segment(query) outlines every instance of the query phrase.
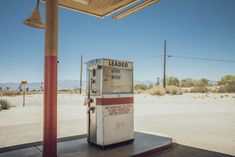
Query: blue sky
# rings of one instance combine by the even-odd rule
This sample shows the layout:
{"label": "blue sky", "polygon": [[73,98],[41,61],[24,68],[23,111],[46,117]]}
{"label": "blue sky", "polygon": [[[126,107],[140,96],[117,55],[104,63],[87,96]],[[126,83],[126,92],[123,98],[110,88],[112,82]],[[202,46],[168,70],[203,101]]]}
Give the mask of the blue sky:
{"label": "blue sky", "polygon": [[[178,55],[209,58],[235,60],[235,0],[162,0],[159,4],[154,5],[129,16],[119,21],[114,21],[110,18],[101,19],[64,9],[59,9],[59,71],[58,75],[60,80],[66,79],[75,80],[79,80],[80,64],[80,55],[83,54],[85,60],[97,58],[111,58],[134,61],[134,74],[135,80],[156,80],[157,77],[162,77],[163,70],[163,58],[158,56],[163,54],[163,45],[165,38],[167,41],[167,53],[173,55]],[[30,15],[35,6],[36,0],[21,0],[20,3],[16,0],[2,0],[0,7],[0,17],[1,21],[0,38],[0,82],[18,82],[21,80],[27,80],[31,82],[43,81],[44,51],[44,30],[40,30],[28,27],[22,24],[22,21]],[[213,80],[219,80],[222,75],[229,74],[235,74],[235,63],[215,62],[193,60],[189,60],[180,58],[168,58],[167,63],[167,75],[182,78],[191,77],[197,79],[203,77]],[[44,4],[40,4],[40,8],[43,21],[45,21],[44,16]]]}

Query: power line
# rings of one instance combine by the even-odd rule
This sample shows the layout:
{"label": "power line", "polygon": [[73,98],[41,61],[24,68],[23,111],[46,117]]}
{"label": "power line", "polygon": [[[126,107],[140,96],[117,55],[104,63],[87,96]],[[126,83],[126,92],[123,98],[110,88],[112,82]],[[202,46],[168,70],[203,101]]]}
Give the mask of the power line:
{"label": "power line", "polygon": [[[171,58],[175,57],[173,58],[181,58],[195,60],[208,61],[223,62],[227,62],[234,63],[235,61],[235,60],[226,60],[222,59],[208,58],[197,57],[185,56],[171,55],[167,55],[167,57]],[[151,58],[157,58],[164,57],[164,55],[160,55],[156,56],[151,56]]]}
{"label": "power line", "polygon": [[205,58],[197,57],[185,56],[181,56],[169,55],[166,57],[170,57],[181,58],[195,60],[208,61],[223,62],[229,62],[232,63],[230,62],[235,63],[235,60],[225,60],[210,58]]}
{"label": "power line", "polygon": [[151,58],[159,58],[165,56],[163,55],[159,55],[155,56],[151,56]]}

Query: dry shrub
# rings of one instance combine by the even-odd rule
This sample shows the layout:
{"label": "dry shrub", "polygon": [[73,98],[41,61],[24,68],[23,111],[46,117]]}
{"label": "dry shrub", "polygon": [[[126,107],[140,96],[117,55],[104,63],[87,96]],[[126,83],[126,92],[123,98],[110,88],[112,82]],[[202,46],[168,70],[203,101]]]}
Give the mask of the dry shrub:
{"label": "dry shrub", "polygon": [[207,86],[208,92],[213,93],[217,93],[219,88],[218,86],[209,86],[208,88]]}
{"label": "dry shrub", "polygon": [[182,87],[192,87],[193,85],[193,80],[191,78],[188,78],[180,80],[179,86]]}
{"label": "dry shrub", "polygon": [[9,90],[6,90],[2,91],[2,96],[13,96],[20,95],[20,92],[18,91]]}
{"label": "dry shrub", "polygon": [[[25,93],[27,95],[31,95],[38,94],[42,91],[38,91],[34,90],[33,91],[29,91]],[[21,92],[21,94],[22,94],[22,93]]]}
{"label": "dry shrub", "polygon": [[166,88],[166,92],[167,94],[176,95],[182,95],[183,94],[182,90],[178,87],[174,86],[167,86]]}
{"label": "dry shrub", "polygon": [[139,89],[138,89],[134,92],[137,94],[141,94],[145,92],[145,90]]}
{"label": "dry shrub", "polygon": [[226,84],[228,85],[221,85],[218,90],[218,93],[235,93],[235,85],[230,85]]}
{"label": "dry shrub", "polygon": [[226,75],[222,77],[221,80],[217,83],[220,85],[227,85],[225,84],[235,85],[235,75]]}
{"label": "dry shrub", "polygon": [[166,91],[163,87],[159,86],[155,86],[148,91],[150,93],[148,94],[155,95],[161,96],[166,94]]}
{"label": "dry shrub", "polygon": [[143,84],[136,84],[135,86],[135,90],[142,89],[140,90],[145,90],[149,87],[147,85]]}
{"label": "dry shrub", "polygon": [[7,110],[11,107],[10,103],[6,100],[2,99],[0,99],[0,105],[2,110]]}
{"label": "dry shrub", "polygon": [[207,93],[208,91],[207,87],[205,86],[195,86],[191,89],[191,93]]}
{"label": "dry shrub", "polygon": [[182,92],[185,93],[190,93],[191,91],[191,89],[189,88],[181,88]]}
{"label": "dry shrub", "polygon": [[70,94],[77,93],[75,91],[68,89],[62,89],[57,92],[60,94]]}

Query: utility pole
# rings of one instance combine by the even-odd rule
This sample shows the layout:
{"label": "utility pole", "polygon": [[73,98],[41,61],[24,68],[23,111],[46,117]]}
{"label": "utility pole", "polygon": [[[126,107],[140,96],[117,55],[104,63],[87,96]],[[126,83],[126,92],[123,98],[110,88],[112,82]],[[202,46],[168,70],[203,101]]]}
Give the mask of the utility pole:
{"label": "utility pole", "polygon": [[82,93],[82,79],[83,65],[83,55],[81,55],[81,59],[80,70],[80,96]]}
{"label": "utility pole", "polygon": [[164,42],[164,70],[163,83],[163,87],[166,88],[166,39]]}

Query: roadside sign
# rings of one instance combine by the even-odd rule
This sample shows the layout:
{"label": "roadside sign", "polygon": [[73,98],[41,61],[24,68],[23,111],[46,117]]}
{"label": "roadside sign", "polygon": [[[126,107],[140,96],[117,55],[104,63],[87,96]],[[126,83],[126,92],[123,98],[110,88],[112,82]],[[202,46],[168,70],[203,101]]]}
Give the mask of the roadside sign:
{"label": "roadside sign", "polygon": [[23,108],[25,105],[25,86],[27,83],[27,81],[26,80],[22,80],[21,83],[21,84],[23,88],[22,87],[23,95],[22,93],[23,97]]}
{"label": "roadside sign", "polygon": [[27,81],[23,80],[24,81],[21,81],[22,86],[23,85],[27,84]]}

